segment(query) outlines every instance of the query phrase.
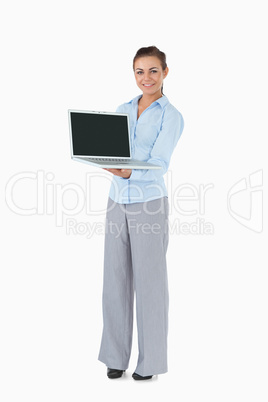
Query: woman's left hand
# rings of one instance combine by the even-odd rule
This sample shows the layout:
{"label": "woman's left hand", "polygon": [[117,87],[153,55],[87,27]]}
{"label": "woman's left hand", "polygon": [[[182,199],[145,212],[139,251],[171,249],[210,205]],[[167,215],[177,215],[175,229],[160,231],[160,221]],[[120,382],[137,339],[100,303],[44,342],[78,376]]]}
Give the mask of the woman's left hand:
{"label": "woman's left hand", "polygon": [[132,170],[130,169],[103,169],[107,171],[108,171],[113,174],[117,176],[119,176],[123,178],[127,178],[126,179],[130,178],[131,174],[132,174]]}

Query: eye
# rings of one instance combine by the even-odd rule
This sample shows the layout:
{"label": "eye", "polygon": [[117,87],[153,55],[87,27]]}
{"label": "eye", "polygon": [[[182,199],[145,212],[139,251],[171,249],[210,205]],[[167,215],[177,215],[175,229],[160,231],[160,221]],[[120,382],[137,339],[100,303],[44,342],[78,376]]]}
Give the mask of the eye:
{"label": "eye", "polygon": [[157,73],[157,70],[151,70],[152,73]]}
{"label": "eye", "polygon": [[141,71],[137,71],[137,74],[140,75],[144,72]]}

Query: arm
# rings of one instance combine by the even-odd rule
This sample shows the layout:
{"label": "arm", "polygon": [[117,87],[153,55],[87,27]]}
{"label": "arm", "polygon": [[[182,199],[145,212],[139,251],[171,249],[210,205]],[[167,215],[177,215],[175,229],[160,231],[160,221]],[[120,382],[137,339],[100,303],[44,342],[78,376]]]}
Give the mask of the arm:
{"label": "arm", "polygon": [[[181,114],[177,111],[171,110],[167,111],[162,123],[162,127],[151,151],[150,156],[147,162],[156,164],[162,167],[162,169],[155,170],[147,169],[139,169],[135,170],[127,169],[104,169],[123,179],[127,179],[135,181],[156,181],[167,172],[172,154],[182,133],[184,126],[184,122]],[[116,111],[120,111],[120,106]]]}
{"label": "arm", "polygon": [[180,113],[176,111],[176,113],[172,110],[167,112],[163,120],[162,127],[151,151],[150,157],[147,162],[156,164],[161,166],[163,169],[155,170],[133,170],[130,176],[129,180],[142,181],[156,181],[166,173],[168,169],[170,161],[171,156],[183,131],[184,123],[183,119]]}

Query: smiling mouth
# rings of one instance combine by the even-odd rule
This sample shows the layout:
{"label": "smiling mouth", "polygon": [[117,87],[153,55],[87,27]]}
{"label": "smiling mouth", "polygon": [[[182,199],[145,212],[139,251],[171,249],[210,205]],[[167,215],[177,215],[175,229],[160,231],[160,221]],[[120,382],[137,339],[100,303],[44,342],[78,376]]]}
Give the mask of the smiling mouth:
{"label": "smiling mouth", "polygon": [[143,84],[143,86],[147,87],[151,87],[155,84]]}

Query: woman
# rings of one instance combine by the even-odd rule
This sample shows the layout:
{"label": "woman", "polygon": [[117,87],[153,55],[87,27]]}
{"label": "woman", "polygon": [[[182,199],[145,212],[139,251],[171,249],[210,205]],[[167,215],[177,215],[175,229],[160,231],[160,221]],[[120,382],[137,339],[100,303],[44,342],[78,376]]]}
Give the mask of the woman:
{"label": "woman", "polygon": [[132,158],[160,165],[162,169],[150,170],[106,169],[114,175],[109,196],[107,212],[104,263],[103,304],[103,332],[99,356],[99,360],[107,365],[107,374],[109,378],[119,378],[128,367],[132,342],[134,290],[136,295],[136,309],[139,355],[136,369],[132,376],[136,380],[148,380],[153,376],[167,372],[168,293],[166,254],[168,243],[168,200],[163,175],[167,172],[171,156],[183,130],[183,119],[179,111],[170,104],[163,92],[163,82],[168,73],[165,54],[155,47],[140,48],[133,59],[133,66],[136,82],[143,94],[118,107],[117,112],[129,114]]}

